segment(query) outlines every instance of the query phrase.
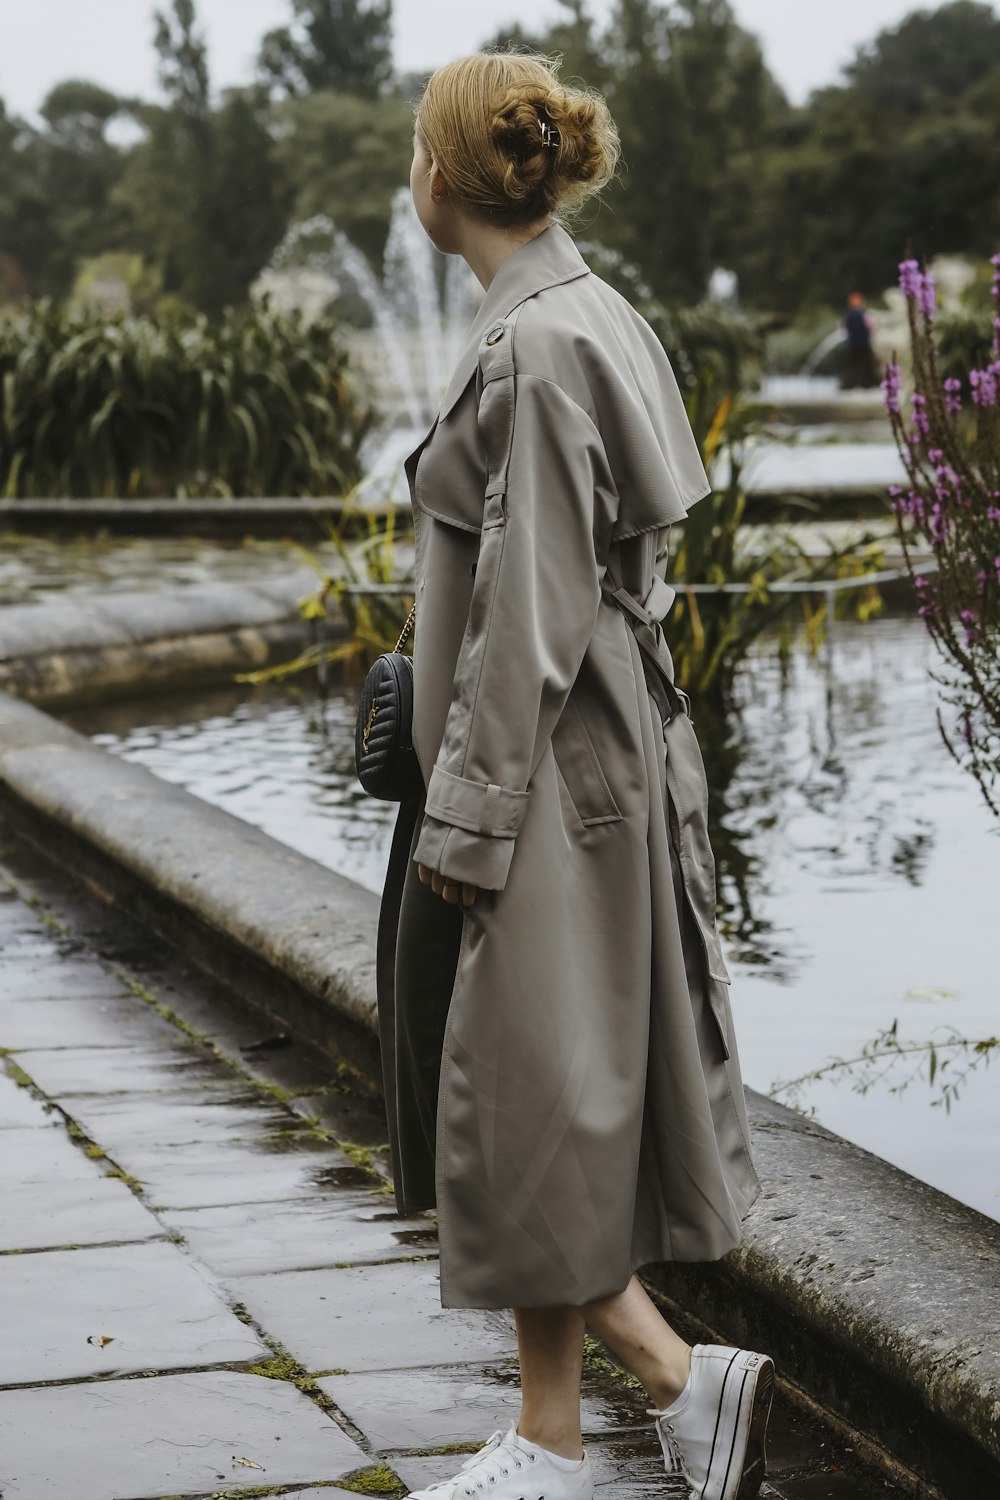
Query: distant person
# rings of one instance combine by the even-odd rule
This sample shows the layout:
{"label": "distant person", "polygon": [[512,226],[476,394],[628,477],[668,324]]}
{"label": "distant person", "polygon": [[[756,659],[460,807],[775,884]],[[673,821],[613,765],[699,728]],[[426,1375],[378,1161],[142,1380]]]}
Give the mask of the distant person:
{"label": "distant person", "polygon": [[849,295],[847,308],[841,321],[846,333],[848,346],[846,364],[841,383],[842,388],[865,388],[877,386],[879,378],[871,342],[872,323],[865,309],[865,299],[862,293],[855,291]]}
{"label": "distant person", "polygon": [[520,1358],[521,1414],[417,1497],[429,1500],[594,1500],[594,1473],[580,1433],[580,1369],[588,1324],[645,1386],[672,1486],[712,1500],[752,1500],[762,1481],[775,1364],[767,1354],[715,1342],[688,1344],[663,1316],[634,1272],[651,1261],[716,1261],[741,1243],[741,1222],[759,1194],[716,912],[714,865],[705,816],[709,788],[684,694],[675,687],[664,619],[675,595],[662,576],[668,530],[711,490],[670,362],[650,324],[584,260],[563,216],[611,180],[618,157],[618,136],[602,96],[562,85],[544,58],[500,52],[461,57],[431,75],[416,114],[410,182],[417,217],[436,248],[466,260],[485,292],[431,428],[405,462],[416,527],[412,740],[425,786],[400,804],[384,891],[377,946],[378,1006],[396,1210],[437,1209],[441,1306],[514,1310]]}

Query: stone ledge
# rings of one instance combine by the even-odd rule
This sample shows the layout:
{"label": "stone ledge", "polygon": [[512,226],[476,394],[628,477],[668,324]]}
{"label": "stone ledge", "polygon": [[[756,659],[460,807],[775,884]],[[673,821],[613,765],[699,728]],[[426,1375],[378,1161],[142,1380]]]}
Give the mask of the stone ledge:
{"label": "stone ledge", "polygon": [[[1000,1226],[801,1115],[748,1089],[755,1155],[765,1190],[745,1222],[745,1243],[716,1263],[663,1263],[645,1268],[645,1279],[685,1316],[726,1332],[726,1339],[772,1351],[781,1375],[899,1460],[913,1494],[984,1500],[1000,1491]],[[283,1024],[365,1071],[374,1090],[379,1086],[374,958],[379,897],[134,764],[118,760],[31,706],[0,694],[0,802],[15,827],[99,890],[142,917]]]}
{"label": "stone ledge", "polygon": [[350,531],[367,529],[366,510],[354,506],[355,513],[344,519],[345,501],[336,497],[188,499],[103,499],[29,498],[0,501],[0,530],[72,534],[90,533],[102,529],[124,535],[229,537],[246,534],[260,537],[289,536],[315,540],[325,535],[323,517],[340,522]]}
{"label": "stone ledge", "polygon": [[[88,700],[134,688],[137,682],[149,687],[216,678],[228,671],[246,670],[291,657],[309,643],[309,628],[297,610],[298,600],[316,588],[316,574],[308,568],[252,584],[185,585],[158,591],[68,595],[54,600],[0,608],[0,689],[42,703],[68,702],[85,694]],[[343,631],[343,621],[333,617],[325,626],[331,637]]]}

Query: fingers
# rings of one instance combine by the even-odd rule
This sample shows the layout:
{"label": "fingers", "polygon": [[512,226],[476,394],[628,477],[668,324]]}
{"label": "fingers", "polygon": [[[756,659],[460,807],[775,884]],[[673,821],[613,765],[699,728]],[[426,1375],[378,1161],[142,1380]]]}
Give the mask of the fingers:
{"label": "fingers", "polygon": [[461,900],[463,905],[472,905],[476,899],[477,887],[464,882],[460,885],[422,863],[418,863],[418,876],[422,883],[431,884],[433,891],[451,903],[456,904]]}

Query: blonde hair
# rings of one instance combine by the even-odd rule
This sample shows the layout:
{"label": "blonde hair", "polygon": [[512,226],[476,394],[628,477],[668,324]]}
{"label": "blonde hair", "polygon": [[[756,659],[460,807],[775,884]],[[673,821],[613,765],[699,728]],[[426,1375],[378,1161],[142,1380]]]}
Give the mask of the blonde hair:
{"label": "blonde hair", "polygon": [[[602,190],[614,175],[620,155],[620,138],[605,101],[597,91],[564,86],[557,77],[558,60],[535,52],[481,51],[444,65],[431,76],[414,113],[418,139],[433,158],[461,206],[472,215],[503,225],[527,224],[550,213],[561,221],[571,216],[586,199]],[[558,132],[558,143],[546,144],[540,120]]]}

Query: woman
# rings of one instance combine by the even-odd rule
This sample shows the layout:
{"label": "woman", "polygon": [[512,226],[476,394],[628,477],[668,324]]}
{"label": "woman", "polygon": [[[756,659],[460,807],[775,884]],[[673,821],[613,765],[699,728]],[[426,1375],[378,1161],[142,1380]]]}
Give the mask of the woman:
{"label": "woman", "polygon": [[619,156],[616,131],[601,97],[562,86],[545,58],[489,51],[458,60],[433,74],[417,110],[410,186],[420,223],[439,250],[464,256],[486,292],[431,429],[406,461],[417,539],[413,738],[425,795],[401,803],[384,891],[378,938],[378,1001],[397,1210],[437,1208],[442,1306],[513,1309],[520,1351],[522,1414],[428,1496],[432,1500],[489,1490],[501,1500],[590,1500],[593,1482],[580,1434],[582,1340],[588,1324],[647,1388],[667,1469],[698,1500],[745,1500],[759,1489],[774,1365],[766,1355],[729,1346],[689,1346],[662,1317],[632,1272],[649,1261],[716,1259],[740,1243],[742,1219],[759,1194],[715,913],[715,886],[701,757],[659,623],[674,598],[661,573],[668,528],[710,489],[667,357],[647,322],[585,263],[560,218],[611,179]]}

